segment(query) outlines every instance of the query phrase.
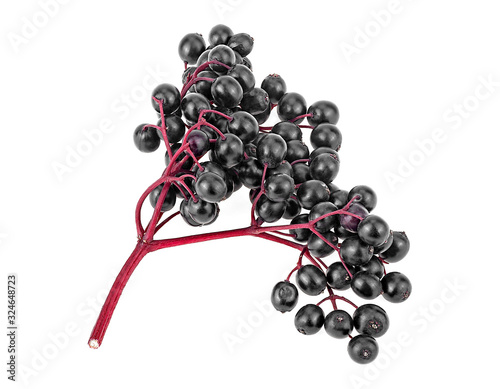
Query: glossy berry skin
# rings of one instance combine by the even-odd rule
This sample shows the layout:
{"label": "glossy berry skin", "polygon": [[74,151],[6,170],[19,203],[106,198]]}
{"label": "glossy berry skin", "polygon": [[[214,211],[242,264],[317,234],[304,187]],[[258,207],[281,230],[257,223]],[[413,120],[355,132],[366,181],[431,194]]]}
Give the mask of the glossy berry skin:
{"label": "glossy berry skin", "polygon": [[261,218],[264,222],[271,223],[278,221],[283,215],[285,211],[286,203],[284,202],[276,202],[269,199],[265,196],[261,196],[257,202],[256,207],[256,212],[259,218]]}
{"label": "glossy berry skin", "polygon": [[[285,94],[278,103],[277,108],[277,112],[280,120],[284,121],[288,121],[305,114],[307,110],[306,102],[303,96],[299,94],[294,92],[290,92]],[[303,118],[294,122],[299,125],[303,120]]]}
{"label": "glossy berry skin", "polygon": [[345,239],[342,243],[340,250],[340,254],[344,262],[352,266],[362,265],[367,263],[371,258],[373,254],[373,247],[360,240],[358,236],[353,236]]}
{"label": "glossy berry skin", "polygon": [[398,262],[406,256],[409,251],[410,247],[410,243],[408,238],[405,232],[401,232],[393,231],[393,241],[390,247],[385,251],[380,254],[381,258],[390,263]]}
{"label": "glossy berry skin", "polygon": [[[345,290],[349,289],[351,282],[351,277],[342,263],[340,262],[334,262],[329,266],[326,274],[327,280],[328,285],[334,289],[339,290]],[[349,265],[346,265],[352,275],[355,273],[355,268]]]}
{"label": "glossy berry skin", "polygon": [[249,34],[243,33],[238,33],[230,37],[227,43],[228,46],[236,52],[238,52],[242,57],[246,57],[252,51],[254,42],[253,38]]}
{"label": "glossy berry skin", "polygon": [[271,104],[277,104],[286,92],[287,91],[287,87],[285,82],[281,76],[277,74],[271,74],[264,78],[263,83],[262,81],[261,88],[263,89],[268,93]]}
{"label": "glossy berry skin", "polygon": [[193,170],[193,174],[194,173],[196,177],[198,177],[204,173],[208,172],[212,172],[217,174],[218,175],[223,178],[226,178],[226,172],[223,167],[219,164],[215,162],[209,161],[204,161],[206,162],[201,162],[200,164],[203,168],[202,170],[196,165]]}
{"label": "glossy berry skin", "polygon": [[377,246],[381,245],[386,242],[389,237],[390,233],[390,229],[388,224],[380,217],[376,215],[368,215],[359,223],[357,231],[359,238],[366,243],[372,246]]}
{"label": "glossy berry skin", "polygon": [[[175,205],[176,199],[175,192],[173,188],[169,188],[166,195],[163,203],[161,209],[162,212],[167,212],[171,210]],[[150,203],[154,209],[155,208],[159,198],[162,190],[165,184],[161,184],[152,190],[149,196]]]}
{"label": "glossy berry skin", "polygon": [[133,136],[135,146],[142,152],[148,153],[153,152],[159,148],[161,140],[155,128],[151,127],[147,127],[147,124],[140,124],[135,130]]}
{"label": "glossy berry skin", "polygon": [[241,86],[238,81],[233,78],[229,76],[219,76],[212,84],[211,89],[211,93],[213,97],[214,101],[218,106],[226,108],[231,108],[236,106],[240,103],[243,96],[243,91]]}
{"label": "glossy berry skin", "polygon": [[280,135],[287,143],[294,140],[302,140],[302,131],[297,124],[290,122],[286,121],[282,121],[275,124],[270,132]]}
{"label": "glossy berry skin", "polygon": [[[311,234],[308,240],[307,245],[309,251],[312,255],[316,257],[321,258],[325,257],[333,253],[334,249],[322,239],[315,234]],[[338,242],[338,238],[330,231],[320,234],[335,246]]]}
{"label": "glossy berry skin", "polygon": [[274,168],[268,168],[266,172],[266,177],[269,177],[273,175],[280,174],[285,174],[291,177],[293,177],[293,169],[291,165],[288,161],[283,161],[281,164]]}
{"label": "glossy berry skin", "polygon": [[340,339],[345,338],[349,336],[353,329],[353,320],[351,316],[346,311],[342,310],[334,310],[328,314],[325,318],[324,325],[325,330],[327,334],[335,338]]}
{"label": "glossy berry skin", "polygon": [[193,198],[190,196],[187,206],[187,211],[191,216],[193,220],[202,225],[210,223],[214,221],[217,217],[219,213],[219,206],[214,203],[209,203],[200,199],[195,202]]}
{"label": "glossy berry skin", "polygon": [[241,102],[241,108],[246,111],[253,115],[259,114],[263,112],[268,108],[269,104],[269,98],[267,92],[260,88],[254,88],[249,91],[243,95],[243,98]]}
{"label": "glossy berry skin", "polygon": [[[357,232],[357,229],[360,222],[360,219],[354,217],[349,215],[340,215],[340,224],[347,230],[351,232]],[[364,219],[369,213],[367,209],[359,203],[352,203],[347,210],[347,211],[356,215]]]}
{"label": "glossy berry skin", "polygon": [[306,294],[310,296],[316,296],[323,292],[327,284],[326,277],[323,271],[317,267],[313,265],[305,265],[298,270],[296,274],[296,282],[300,289]]}
{"label": "glossy berry skin", "polygon": [[183,114],[189,122],[195,123],[198,121],[199,115],[202,110],[208,110],[212,108],[207,98],[201,94],[197,93],[189,93],[182,99],[181,103],[181,107]]}
{"label": "glossy berry skin", "polygon": [[[290,234],[294,235],[294,239],[300,242],[307,242],[312,233],[308,228],[299,228],[297,229],[289,230]],[[308,223],[308,214],[301,214],[293,218],[290,224],[292,225],[297,224],[303,224]]]}
{"label": "glossy berry skin", "polygon": [[253,70],[253,67],[251,62],[249,58],[247,57],[242,57],[242,62],[240,63],[247,67],[251,70]]}
{"label": "glossy berry skin", "polygon": [[271,110],[272,108],[270,103],[269,102],[266,108],[263,112],[257,114],[253,114],[259,124],[263,124],[264,123],[268,120],[271,114]]}
{"label": "glossy berry skin", "polygon": [[230,37],[234,35],[233,31],[227,26],[222,24],[218,24],[211,29],[209,34],[208,37],[209,44],[215,47],[216,46],[222,44],[227,44],[227,43],[230,38]]}
{"label": "glossy berry skin", "polygon": [[[190,89],[190,92],[192,88],[196,92],[201,94],[210,100],[214,100],[213,99],[211,88],[213,83],[213,81],[200,80],[195,83]],[[198,73],[198,77],[210,78],[214,80],[219,76],[214,72],[210,70],[205,70]]]}
{"label": "glossy berry skin", "polygon": [[310,173],[309,170],[309,166],[304,163],[294,163],[296,164],[292,165],[292,169],[294,181],[296,185],[303,183],[311,179]]}
{"label": "glossy berry skin", "polygon": [[233,120],[228,123],[228,132],[233,134],[239,137],[244,144],[251,142],[256,138],[259,133],[259,126],[256,119],[250,114],[244,111],[235,112],[232,116]]}
{"label": "glossy berry skin", "polygon": [[305,159],[309,159],[309,150],[306,144],[299,140],[292,140],[287,143],[287,149],[286,160],[291,163],[297,160]]}
{"label": "glossy berry skin", "polygon": [[243,143],[240,138],[233,134],[226,134],[225,139],[219,138],[215,143],[213,151],[217,159],[221,165],[225,168],[230,168],[235,166],[242,162],[244,157],[244,147]]}
{"label": "glossy berry skin", "polygon": [[312,178],[318,180],[328,183],[334,180],[337,176],[340,169],[340,162],[337,155],[333,154],[320,154],[310,162],[310,173]]}
{"label": "glossy berry skin", "polygon": [[393,231],[391,230],[388,238],[383,244],[378,246],[374,246],[374,252],[375,254],[379,254],[384,252],[392,245],[393,241]]}
{"label": "glossy berry skin", "polygon": [[315,334],[319,332],[324,323],[324,313],[322,309],[318,306],[314,304],[307,304],[298,311],[295,317],[294,323],[297,330],[302,334],[307,335],[311,335]]}
{"label": "glossy berry skin", "polygon": [[356,196],[360,196],[360,198],[354,201],[363,205],[370,213],[374,209],[377,203],[377,196],[373,189],[365,185],[359,185],[352,188],[349,193],[348,199],[350,200]]}
{"label": "glossy berry skin", "polygon": [[178,52],[181,59],[189,64],[195,64],[198,58],[205,50],[206,46],[203,37],[199,34],[191,33],[184,36],[181,40],[178,47]]}
{"label": "glossy berry skin", "polygon": [[357,363],[362,364],[366,364],[370,363],[375,360],[378,355],[379,351],[378,345],[376,341],[373,337],[366,335],[357,335],[350,340],[348,344],[348,353],[352,360]]}
{"label": "glossy berry skin", "polygon": [[[333,149],[329,147],[322,146],[313,150],[310,155],[310,159],[311,161],[315,158],[321,154],[331,154],[337,157],[338,160],[339,158],[338,152]],[[337,188],[334,190],[339,190],[339,188]]]}
{"label": "glossy berry skin", "polygon": [[[181,118],[175,115],[165,116],[165,122],[167,138],[169,143],[176,143],[180,141],[184,137],[185,131],[185,125]],[[164,137],[163,136],[160,131],[157,131],[160,138]],[[158,126],[161,126],[161,119],[159,119]]]}
{"label": "glossy berry skin", "polygon": [[329,201],[336,205],[339,209],[343,208],[347,203],[348,201],[347,196],[348,198],[348,192],[344,190],[338,190],[330,193]]}
{"label": "glossy berry skin", "polygon": [[241,160],[243,161],[236,167],[239,177],[244,186],[250,189],[260,188],[263,172],[263,167],[261,163],[255,158],[250,157],[250,158]]}
{"label": "glossy berry skin", "polygon": [[[338,210],[338,209],[335,205],[328,201],[317,203],[312,209],[309,214],[309,221],[313,221],[317,218]],[[332,215],[324,218],[316,222],[314,226],[318,232],[325,233],[330,230],[334,227],[336,215]]]}
{"label": "glossy berry skin", "polygon": [[329,101],[324,100],[313,103],[309,108],[307,113],[313,115],[307,118],[308,121],[311,126],[316,126],[322,123],[327,123],[336,124],[339,119],[339,111],[336,105]]}
{"label": "glossy berry skin", "polygon": [[386,311],[379,306],[374,304],[366,304],[358,307],[353,314],[353,322],[354,326],[359,333],[362,334],[371,336],[375,338],[383,336],[388,331],[390,323]]}
{"label": "glossy berry skin", "polygon": [[310,141],[314,148],[324,147],[328,147],[336,151],[340,149],[342,142],[342,135],[339,129],[335,125],[327,123],[322,123],[315,127],[312,131],[310,137]]}
{"label": "glossy berry skin", "polygon": [[180,214],[185,222],[189,225],[193,227],[199,227],[203,225],[199,223],[194,220],[187,210],[187,201],[184,199],[181,203],[179,208]]}
{"label": "glossy berry skin", "polygon": [[[218,61],[232,68],[236,63],[236,58],[233,50],[225,45],[221,44],[211,49],[208,55],[208,61]],[[225,74],[229,71],[227,68],[217,63],[213,63],[209,65],[212,70],[219,74]]]}
{"label": "glossy berry skin", "polygon": [[251,90],[255,87],[255,78],[252,71],[245,66],[240,64],[236,64],[232,69],[228,71],[227,75],[232,77],[238,81],[242,88],[244,93],[245,93]]}
{"label": "glossy berry skin", "polygon": [[296,198],[293,197],[287,200],[286,199],[286,204],[285,213],[283,214],[283,218],[289,220],[294,218],[300,214],[301,210],[300,204]]}
{"label": "glossy berry skin", "polygon": [[187,145],[188,143],[190,149],[196,157],[199,157],[206,153],[210,148],[210,144],[208,136],[203,131],[199,130],[192,130],[189,134],[186,139]]}
{"label": "glossy berry skin", "polygon": [[351,283],[351,287],[355,294],[362,298],[370,300],[378,297],[382,292],[382,286],[380,280],[377,276],[371,274],[365,271],[360,271],[353,275],[353,278]]}
{"label": "glossy berry skin", "polygon": [[208,56],[210,52],[211,49],[207,49],[199,56],[197,61],[195,67],[198,67],[208,61]]}
{"label": "glossy berry skin", "polygon": [[343,227],[339,225],[337,227],[337,224],[334,228],[334,232],[337,237],[338,235],[338,238],[343,239],[353,236],[355,236],[358,234],[354,233],[353,233],[347,230]]}
{"label": "glossy berry skin", "polygon": [[387,300],[393,303],[400,303],[406,301],[411,294],[412,288],[411,282],[404,274],[397,272],[390,272],[382,278],[381,282],[382,284],[383,294],[382,296]]}
{"label": "glossy berry skin", "polygon": [[317,204],[321,202],[327,201],[329,197],[329,191],[327,185],[321,181],[317,180],[310,180],[301,184],[297,191],[297,197],[302,207],[306,209],[311,209]]}
{"label": "glossy berry skin", "polygon": [[257,148],[257,158],[263,165],[267,164],[269,168],[274,168],[278,166],[283,162],[285,157],[287,153],[287,145],[285,141],[278,135],[270,133],[258,143]]}
{"label": "glossy berry skin", "polygon": [[273,201],[284,201],[288,200],[294,191],[294,183],[293,179],[289,176],[284,174],[275,174],[265,180],[264,187],[266,196]]}
{"label": "glossy berry skin", "polygon": [[[180,97],[180,93],[174,85],[165,83],[157,86],[153,91],[152,96],[161,101],[164,115],[168,115],[175,111],[179,108],[181,99]],[[159,114],[160,111],[160,104],[153,99],[151,99],[153,107]]]}
{"label": "glossy berry skin", "polygon": [[195,186],[196,191],[199,197],[203,200],[210,203],[216,203],[221,201],[225,197],[227,190],[227,186],[224,179],[218,175],[211,172],[207,172],[200,175],[197,179]]}
{"label": "glossy berry skin", "polygon": [[365,271],[375,276],[380,279],[385,276],[384,275],[384,267],[381,261],[375,256],[373,256],[368,262],[362,265],[360,265],[356,267],[356,271]]}
{"label": "glossy berry skin", "polygon": [[283,313],[288,312],[294,309],[298,302],[299,294],[297,289],[294,284],[288,281],[281,281],[276,284],[272,290],[271,299],[274,308],[278,311]]}

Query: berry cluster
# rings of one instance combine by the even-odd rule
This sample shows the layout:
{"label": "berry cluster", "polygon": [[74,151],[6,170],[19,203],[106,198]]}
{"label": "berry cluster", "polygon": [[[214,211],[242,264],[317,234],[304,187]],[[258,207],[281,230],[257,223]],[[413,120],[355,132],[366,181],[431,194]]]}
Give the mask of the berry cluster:
{"label": "berry cluster", "polygon": [[[154,152],[164,142],[166,168],[161,176],[140,197],[136,210],[138,245],[119,275],[104,306],[89,343],[93,347],[99,347],[121,292],[133,270],[145,254],[163,248],[221,238],[251,235],[276,242],[300,251],[299,260],[285,281],[279,282],[272,291],[272,302],[277,311],[290,312],[298,303],[298,289],[289,280],[296,271],[296,282],[300,290],[309,296],[316,296],[327,290],[328,296],[316,304],[305,305],[295,315],[295,325],[298,331],[307,335],[317,333],[323,326],[328,334],[336,338],[351,338],[348,348],[350,356],[358,363],[368,363],[376,357],[378,348],[375,338],[387,332],[389,322],[386,312],[375,304],[358,306],[333,291],[351,288],[358,297],[370,300],[381,295],[390,302],[404,302],[411,294],[411,284],[407,277],[398,272],[386,273],[385,264],[400,261],[409,251],[409,240],[403,232],[393,232],[381,217],[371,214],[377,202],[377,196],[372,189],[364,185],[357,186],[348,191],[341,189],[333,183],[340,169],[339,151],[343,137],[336,125],[339,119],[339,110],[333,102],[321,100],[308,106],[302,94],[287,91],[286,82],[277,74],[268,75],[257,88],[249,58],[254,42],[250,35],[243,33],[235,34],[228,26],[216,25],[208,35],[209,47],[200,34],[187,34],[179,44],[179,54],[185,65],[181,91],[171,84],[161,84],[152,92],[152,104],[159,117],[157,124],[141,124],[134,131],[134,143],[141,152]],[[219,215],[219,204],[244,186],[249,189],[251,208],[250,227],[172,239],[154,240],[155,233],[178,214],[187,224],[198,227],[214,223]],[[154,210],[152,218],[145,229],[141,221],[142,204],[148,196]],[[352,317],[346,311],[337,309],[337,300],[346,301],[356,309]],[[275,108],[280,121],[272,126],[263,126]],[[328,266],[321,260],[336,251],[340,260]],[[320,304],[330,300],[334,310],[325,316]],[[163,214],[173,209],[180,198],[179,210],[162,221]],[[262,226],[283,219],[291,220],[290,224]],[[303,140],[304,131],[310,132],[310,148]],[[351,337],[353,327],[361,334]],[[303,258],[307,258],[310,264],[302,265]]]}

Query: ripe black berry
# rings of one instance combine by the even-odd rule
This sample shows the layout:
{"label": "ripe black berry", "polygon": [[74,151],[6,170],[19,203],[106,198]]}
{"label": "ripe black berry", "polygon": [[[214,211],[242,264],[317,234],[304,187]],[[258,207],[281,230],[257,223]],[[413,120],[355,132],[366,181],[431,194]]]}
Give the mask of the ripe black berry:
{"label": "ripe black berry", "polygon": [[195,64],[198,58],[205,50],[205,42],[203,38],[200,34],[191,33],[184,36],[179,43],[178,52],[181,59],[189,64]]}
{"label": "ripe black berry", "polygon": [[412,290],[412,286],[410,281],[404,274],[397,272],[391,272],[384,276],[381,281],[383,292],[382,296],[387,300],[394,303],[398,303],[406,301],[410,295]]}
{"label": "ripe black berry", "polygon": [[360,271],[355,273],[352,280],[351,285],[352,290],[360,297],[369,300],[377,298],[382,292],[382,285],[378,277],[365,271]]}
{"label": "ripe black berry", "polygon": [[323,271],[317,267],[313,265],[305,265],[300,268],[297,272],[296,276],[296,280],[297,284],[302,291],[306,294],[312,296],[318,295],[323,292],[326,287],[327,282],[326,277]]}
{"label": "ripe black berry", "polygon": [[371,362],[376,359],[379,351],[378,345],[376,341],[373,337],[366,335],[358,335],[350,340],[348,346],[348,353],[352,360],[360,364],[366,364]]}
{"label": "ripe black berry", "polygon": [[353,320],[354,326],[359,333],[372,336],[373,337],[380,337],[388,331],[389,327],[389,319],[386,311],[379,306],[374,304],[366,304],[358,307],[353,314]]}
{"label": "ripe black berry", "polygon": [[133,136],[135,146],[142,152],[149,153],[157,150],[161,142],[160,137],[157,132],[155,128],[151,127],[147,127],[147,124],[140,124],[135,130]]}
{"label": "ripe black berry", "polygon": [[[351,282],[351,277],[342,263],[340,262],[334,262],[329,266],[326,274],[327,280],[328,285],[334,289],[339,290],[344,290],[349,289]],[[349,265],[346,265],[352,275],[355,273],[355,268]]]}
{"label": "ripe black berry", "polygon": [[353,320],[351,316],[346,311],[342,310],[334,310],[328,314],[325,318],[324,325],[325,330],[327,334],[335,338],[340,339],[345,338],[349,336],[353,329]]}
{"label": "ripe black berry", "polygon": [[308,335],[317,334],[315,333],[319,332],[324,323],[324,314],[322,308],[314,304],[307,304],[298,311],[295,317],[294,323],[296,328],[301,334]]}
{"label": "ripe black berry", "polygon": [[282,281],[277,283],[274,287],[272,291],[271,297],[271,301],[273,305],[276,310],[283,313],[288,312],[294,309],[297,304],[299,295],[297,288],[293,284],[288,281]]}

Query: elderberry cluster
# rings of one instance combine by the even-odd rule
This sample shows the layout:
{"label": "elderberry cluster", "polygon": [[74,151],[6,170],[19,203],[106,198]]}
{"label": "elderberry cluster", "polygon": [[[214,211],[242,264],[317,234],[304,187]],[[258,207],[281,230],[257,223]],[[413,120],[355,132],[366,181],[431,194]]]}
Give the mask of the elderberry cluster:
{"label": "elderberry cluster", "polygon": [[[287,91],[287,85],[281,76],[274,74],[267,75],[258,88],[248,57],[254,46],[253,37],[244,33],[235,34],[228,26],[216,25],[208,34],[208,47],[201,34],[186,34],[179,43],[178,53],[185,65],[181,90],[167,83],[157,86],[152,93],[152,104],[159,117],[157,124],[141,124],[134,130],[134,143],[141,152],[154,152],[164,140],[167,149],[165,156],[166,169],[161,179],[147,193],[152,206],[164,213],[173,209],[177,199],[181,199],[179,213],[190,226],[201,226],[213,223],[219,215],[219,203],[244,186],[249,189],[252,227],[259,228],[264,223],[273,223],[283,218],[291,221],[288,236],[303,244],[299,261],[286,280],[278,283],[272,291],[272,302],[277,311],[290,312],[298,303],[298,289],[288,280],[296,270],[296,284],[307,295],[316,296],[328,289],[329,296],[320,303],[304,305],[296,314],[295,325],[299,332],[307,335],[317,333],[322,327],[334,338],[351,337],[348,348],[349,354],[356,362],[367,363],[375,359],[379,349],[375,339],[387,331],[389,322],[386,312],[375,304],[366,304],[359,307],[333,291],[350,289],[360,297],[369,300],[382,296],[390,302],[404,302],[411,294],[411,284],[407,277],[397,272],[386,273],[384,264],[400,261],[409,251],[409,241],[404,232],[392,231],[381,217],[371,214],[377,203],[377,196],[369,186],[359,185],[349,191],[343,190],[333,183],[338,174],[340,166],[339,150],[342,143],[342,134],[336,125],[339,119],[339,110],[333,102],[322,100],[308,106],[302,94]],[[352,317],[346,311],[337,309],[336,303],[343,300],[356,308]],[[321,259],[337,251],[341,259],[327,267]],[[280,121],[272,126],[263,126],[275,108]],[[335,309],[326,316],[319,304],[329,299]],[[306,130],[309,134],[310,147],[303,140]],[[303,265],[301,259],[305,256],[312,264]],[[350,337],[354,327],[360,333],[356,336]]]}

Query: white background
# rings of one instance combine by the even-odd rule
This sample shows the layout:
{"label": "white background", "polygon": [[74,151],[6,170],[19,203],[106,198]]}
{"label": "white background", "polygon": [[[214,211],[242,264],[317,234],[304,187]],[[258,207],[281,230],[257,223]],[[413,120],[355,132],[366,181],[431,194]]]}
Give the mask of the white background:
{"label": "white background", "polygon": [[[194,1],[71,1],[43,12],[44,1],[2,2],[0,18],[2,32],[0,69],[1,127],[0,157],[2,185],[0,208],[1,289],[5,290],[7,272],[19,274],[19,365],[18,384],[37,388],[140,387],[209,387],[230,388],[279,387],[412,388],[433,387],[438,380],[453,388],[483,386],[495,379],[497,348],[498,222],[497,194],[500,85],[499,7],[497,1],[401,1],[395,6],[389,1],[252,1],[246,0]],[[331,339],[324,333],[308,337],[296,333],[292,315],[266,311],[271,288],[293,268],[298,253],[268,242],[243,238],[165,250],[149,255],[138,268],[122,296],[101,349],[91,351],[86,343],[107,289],[135,245],[134,206],[141,193],[163,171],[163,153],[141,154],[133,147],[132,132],[138,124],[157,120],[149,101],[150,86],[162,81],[179,85],[183,66],[176,52],[180,37],[192,31],[207,35],[212,25],[223,22],[237,32],[248,32],[256,39],[251,58],[257,80],[275,72],[285,77],[289,91],[301,92],[309,102],[329,98],[341,108],[339,127],[344,135],[338,184],[346,190],[359,183],[373,186],[380,198],[375,213],[384,217],[395,230],[406,230],[413,246],[406,260],[389,267],[407,274],[413,282],[413,296],[402,305],[391,305],[381,298],[376,301],[390,313],[391,329],[381,341],[379,361],[369,367],[354,364],[346,353],[347,342]],[[250,206],[244,189],[221,206],[221,218],[207,231],[246,225]],[[85,132],[97,129],[102,121],[111,121],[114,127],[61,177],[54,172],[54,164],[65,164],[68,153],[86,142]],[[442,141],[424,158],[416,143],[431,137],[440,128]],[[194,233],[178,219],[163,232],[163,237]],[[411,160],[396,184],[388,184],[387,173],[397,175],[402,163]],[[1,346],[2,388],[6,380],[6,347]],[[142,87],[152,68],[160,71],[159,80]],[[19,41],[30,20],[40,26]],[[481,85],[481,79],[496,82],[488,95]],[[235,336],[242,342],[230,347],[225,339]],[[300,304],[318,301],[301,296]],[[349,56],[343,51],[349,44],[354,51]],[[242,321],[250,325],[242,335]],[[349,290],[345,295],[359,301]],[[264,304],[264,314],[255,304]]]}

